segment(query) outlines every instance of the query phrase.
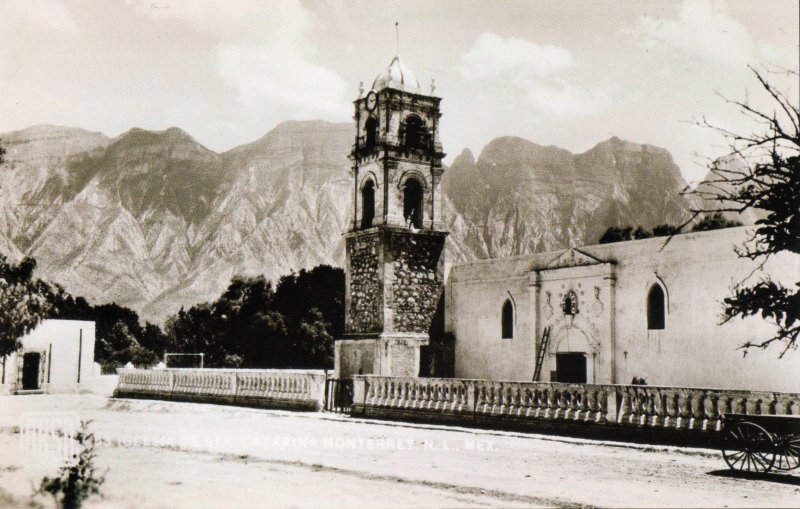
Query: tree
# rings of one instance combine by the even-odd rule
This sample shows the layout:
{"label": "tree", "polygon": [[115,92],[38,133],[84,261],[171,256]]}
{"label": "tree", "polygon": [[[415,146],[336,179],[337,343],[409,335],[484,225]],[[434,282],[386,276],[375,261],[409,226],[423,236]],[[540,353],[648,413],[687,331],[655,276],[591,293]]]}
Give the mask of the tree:
{"label": "tree", "polygon": [[710,214],[706,214],[703,219],[692,227],[692,232],[707,231],[741,226],[744,224],[737,220],[727,219],[721,212],[717,211]]}
{"label": "tree", "polygon": [[333,363],[333,338],[342,333],[344,325],[344,272],[340,269],[324,265],[281,277],[276,289],[262,276],[247,278],[236,276],[216,301],[196,305],[169,318],[166,324],[166,336],[173,351],[188,353],[205,353],[208,367],[217,367],[238,365],[248,368],[329,368]]}
{"label": "tree", "polygon": [[632,239],[633,226],[623,227],[612,226],[605,231],[599,240],[600,244],[612,243],[630,240]]}
{"label": "tree", "polygon": [[671,236],[678,233],[678,227],[668,224],[662,224],[654,227],[652,233],[654,237],[660,237]]}
{"label": "tree", "polygon": [[612,243],[633,240],[651,238],[653,234],[641,226],[637,226],[635,229],[631,226],[623,227],[612,226],[606,230],[599,240],[600,244]]}
{"label": "tree", "polygon": [[320,310],[312,308],[306,315],[298,327],[294,336],[295,344],[293,349],[302,360],[302,365],[297,367],[314,367],[333,368],[334,354],[334,339],[328,331],[330,324],[326,322]]}
{"label": "tree", "polygon": [[37,263],[31,258],[26,258],[17,264],[10,262],[4,255],[0,255],[0,356],[10,355],[21,347],[20,339],[38,325],[41,320],[45,317],[50,307],[48,296],[52,293],[48,284],[32,276]]}
{"label": "tree", "polygon": [[[714,213],[740,214],[748,210],[759,210],[764,213],[756,222],[753,232],[744,245],[737,248],[738,255],[759,262],[760,269],[769,258],[782,253],[800,254],[800,110],[795,102],[773,86],[756,69],[751,69],[773,107],[773,112],[764,112],[747,101],[725,100],[755,122],[753,134],[739,134],[701,119],[697,124],[723,135],[728,142],[728,154],[710,161],[709,166],[711,177],[696,188],[686,192],[702,199],[703,205],[694,210],[687,224],[701,214]],[[796,348],[800,334],[800,281],[790,288],[764,274],[758,283],[747,278],[734,287],[731,295],[724,299],[723,324],[737,317],[760,316],[774,323],[777,331],[770,337],[765,339],[750,339],[742,345],[746,353],[749,348],[766,348],[772,344],[782,344],[781,358],[789,349]],[[790,70],[790,75],[796,79],[799,73]]]}

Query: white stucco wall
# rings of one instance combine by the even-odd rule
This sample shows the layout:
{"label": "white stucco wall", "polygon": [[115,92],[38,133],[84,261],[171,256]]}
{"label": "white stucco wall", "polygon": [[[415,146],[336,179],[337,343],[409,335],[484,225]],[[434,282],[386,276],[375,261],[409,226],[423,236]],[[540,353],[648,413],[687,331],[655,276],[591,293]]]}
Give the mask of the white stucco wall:
{"label": "white stucco wall", "polygon": [[65,320],[48,319],[39,324],[32,332],[22,338],[22,348],[16,354],[6,357],[2,382],[5,392],[10,393],[17,389],[19,358],[27,352],[43,352],[41,389],[51,392],[78,390],[82,385],[90,382],[93,376],[95,337],[95,323],[91,321]]}
{"label": "white stucco wall", "polygon": [[[785,391],[800,391],[800,353],[792,350],[780,361],[778,345],[765,351],[749,351],[745,358],[738,346],[746,341],[769,338],[773,327],[761,318],[738,319],[720,326],[721,300],[730,294],[732,286],[752,273],[756,263],[738,257],[732,249],[747,239],[747,227],[675,236],[666,246],[664,238],[591,246],[578,250],[597,260],[564,251],[458,265],[451,268],[446,289],[446,329],[455,336],[455,373],[457,377],[521,380],[532,380],[535,363],[536,346],[546,325],[551,327],[551,337],[540,380],[549,381],[557,352],[586,351],[589,383],[629,383],[633,377],[645,378],[649,385],[693,386]],[[667,289],[666,329],[655,331],[647,330],[646,299],[650,286],[658,280]],[[774,278],[790,286],[800,280],[800,256],[788,255],[772,258],[764,269]],[[516,304],[514,339],[500,339],[500,311],[504,298],[510,294]],[[564,294],[572,289],[579,297],[579,312],[569,325],[560,305]]]}

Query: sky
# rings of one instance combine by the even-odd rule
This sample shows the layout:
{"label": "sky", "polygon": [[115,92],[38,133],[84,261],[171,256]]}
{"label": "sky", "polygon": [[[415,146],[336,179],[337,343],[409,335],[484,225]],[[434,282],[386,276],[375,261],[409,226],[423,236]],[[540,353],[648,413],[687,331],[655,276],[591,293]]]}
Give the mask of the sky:
{"label": "sky", "polygon": [[399,55],[419,80],[426,94],[435,78],[435,94],[443,98],[440,132],[448,162],[467,147],[476,155],[495,137],[514,136],[580,153],[613,136],[669,149],[688,182],[700,180],[706,173],[703,157],[719,156],[724,147],[717,135],[692,123],[701,116],[735,132],[752,132],[753,125],[719,95],[769,106],[747,66],[759,68],[776,85],[797,98],[799,84],[778,71],[799,67],[799,17],[797,0],[571,1],[504,1],[248,0],[7,0],[0,3],[0,133],[40,124],[72,126],[116,136],[133,127],[157,130],[178,126],[218,153],[259,138],[282,121],[293,119],[351,120],[360,81],[367,90],[398,51],[395,22],[399,22]]}

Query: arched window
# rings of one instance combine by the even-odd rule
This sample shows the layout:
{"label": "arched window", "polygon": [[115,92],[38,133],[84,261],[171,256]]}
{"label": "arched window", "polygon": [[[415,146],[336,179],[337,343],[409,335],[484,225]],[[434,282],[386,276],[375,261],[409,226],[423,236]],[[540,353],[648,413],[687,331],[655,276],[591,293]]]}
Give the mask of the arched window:
{"label": "arched window", "polygon": [[377,119],[373,117],[369,117],[366,121],[365,126],[365,137],[364,150],[370,150],[374,148],[377,142],[378,127],[378,123]]}
{"label": "arched window", "polygon": [[403,216],[405,221],[416,228],[421,228],[423,219],[423,188],[419,181],[415,178],[409,178],[405,184],[403,194]]}
{"label": "arched window", "polygon": [[413,149],[422,149],[428,147],[428,136],[425,125],[421,118],[415,115],[409,115],[404,122],[404,130],[403,143],[406,148]]}
{"label": "arched window", "polygon": [[369,179],[362,189],[362,209],[361,228],[368,228],[372,226],[372,222],[375,214],[375,202],[374,198],[375,190],[374,182]]}
{"label": "arched window", "polygon": [[666,301],[664,291],[659,284],[653,284],[649,291],[647,299],[647,316],[648,330],[660,330],[665,328]]}
{"label": "arched window", "polygon": [[503,339],[512,339],[514,331],[514,311],[511,299],[507,299],[504,303],[502,309],[501,326]]}

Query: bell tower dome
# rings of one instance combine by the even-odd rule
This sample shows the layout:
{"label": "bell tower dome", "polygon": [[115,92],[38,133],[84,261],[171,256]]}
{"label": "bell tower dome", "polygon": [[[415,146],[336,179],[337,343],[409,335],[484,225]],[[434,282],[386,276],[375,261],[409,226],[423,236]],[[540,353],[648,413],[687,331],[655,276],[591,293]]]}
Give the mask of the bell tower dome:
{"label": "bell tower dome", "polygon": [[346,268],[345,337],[336,341],[336,375],[344,377],[354,374],[378,374],[398,376],[417,376],[419,369],[419,347],[428,343],[428,332],[442,292],[444,263],[443,252],[446,235],[441,217],[440,181],[443,173],[442,160],[444,156],[439,138],[440,98],[422,93],[417,78],[396,55],[385,70],[376,77],[370,90],[366,94],[362,91],[354,102],[355,140],[350,156],[351,162],[353,215],[346,235]]}
{"label": "bell tower dome", "polygon": [[354,101],[355,108],[356,138],[350,157],[353,162],[353,172],[355,186],[352,231],[378,225],[412,226],[417,229],[441,229],[440,213],[441,205],[439,186],[443,170],[441,162],[444,155],[439,137],[440,97],[421,94],[418,80],[398,57],[394,57],[388,67],[376,77],[371,90]]}

